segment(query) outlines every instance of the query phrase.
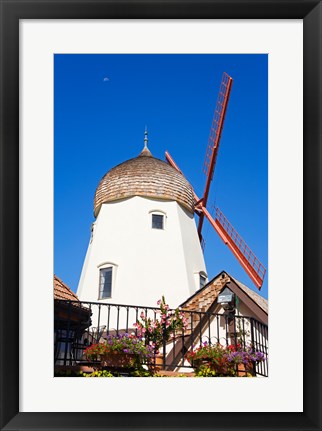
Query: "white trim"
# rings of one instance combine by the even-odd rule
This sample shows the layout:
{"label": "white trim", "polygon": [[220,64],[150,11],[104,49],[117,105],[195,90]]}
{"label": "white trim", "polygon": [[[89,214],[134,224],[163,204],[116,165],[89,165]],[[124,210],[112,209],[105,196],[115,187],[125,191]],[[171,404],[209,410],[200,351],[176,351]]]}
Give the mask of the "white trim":
{"label": "white trim", "polygon": [[107,261],[102,263],[101,262],[98,266],[97,264],[97,268],[103,269],[100,267],[109,266],[118,267],[118,265],[112,262]]}
{"label": "white trim", "polygon": [[152,209],[154,210],[151,210],[150,209],[149,214],[154,213],[159,213],[166,216],[167,218],[167,214],[166,212],[159,209]]}

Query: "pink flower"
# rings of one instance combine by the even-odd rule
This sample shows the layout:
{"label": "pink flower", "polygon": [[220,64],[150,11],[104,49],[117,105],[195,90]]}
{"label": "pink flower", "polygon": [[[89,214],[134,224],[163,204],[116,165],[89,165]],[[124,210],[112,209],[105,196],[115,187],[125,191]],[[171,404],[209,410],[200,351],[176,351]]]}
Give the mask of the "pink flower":
{"label": "pink flower", "polygon": [[160,298],[157,302],[157,305],[160,305],[161,304],[161,300]]}
{"label": "pink flower", "polygon": [[142,311],[140,315],[141,318],[143,319],[145,316],[144,312]]}

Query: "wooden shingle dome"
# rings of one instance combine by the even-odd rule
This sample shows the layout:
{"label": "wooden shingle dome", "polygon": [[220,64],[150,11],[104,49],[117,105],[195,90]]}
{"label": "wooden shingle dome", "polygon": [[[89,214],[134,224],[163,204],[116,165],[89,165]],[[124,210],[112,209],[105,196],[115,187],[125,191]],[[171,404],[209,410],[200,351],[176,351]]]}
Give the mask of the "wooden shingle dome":
{"label": "wooden shingle dome", "polygon": [[124,162],[111,169],[101,180],[96,190],[94,200],[94,215],[97,216],[103,203],[111,202],[130,197],[137,196],[147,197],[165,200],[174,200],[180,204],[190,212],[194,213],[194,199],[192,187],[182,174],[167,163],[159,159],[153,157],[149,150],[145,147],[139,156]]}

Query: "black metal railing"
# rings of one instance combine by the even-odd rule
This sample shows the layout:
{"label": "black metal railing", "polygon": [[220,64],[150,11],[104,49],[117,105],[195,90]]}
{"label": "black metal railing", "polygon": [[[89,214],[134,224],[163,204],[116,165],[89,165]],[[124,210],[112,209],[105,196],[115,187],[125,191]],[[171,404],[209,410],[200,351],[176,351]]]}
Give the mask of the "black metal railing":
{"label": "black metal railing", "polygon": [[[92,344],[102,341],[109,335],[127,333],[133,333],[137,335],[137,329],[134,325],[140,318],[142,311],[146,318],[153,320],[158,319],[159,308],[119,304],[106,304],[102,303],[55,300],[54,345],[54,359],[55,365],[76,365],[89,363],[84,355],[84,349]],[[252,317],[235,315],[231,313],[218,314],[210,312],[193,311],[181,309],[188,323],[186,329],[174,332],[168,341],[164,336],[160,348],[161,368],[170,371],[191,367],[185,356],[188,351],[201,345],[206,342],[210,344],[235,345],[239,344],[243,347],[252,346],[254,350],[264,354],[265,360],[255,365],[254,374],[262,376],[268,376],[268,326]]]}

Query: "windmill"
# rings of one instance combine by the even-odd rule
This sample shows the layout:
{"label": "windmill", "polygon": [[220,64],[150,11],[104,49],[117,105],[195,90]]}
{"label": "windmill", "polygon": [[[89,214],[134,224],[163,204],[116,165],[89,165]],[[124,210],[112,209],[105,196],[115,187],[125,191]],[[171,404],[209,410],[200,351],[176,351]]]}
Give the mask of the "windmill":
{"label": "windmill", "polygon": [[[210,187],[214,175],[214,171],[218,154],[221,137],[232,85],[233,79],[224,71],[221,83],[210,131],[203,169],[203,171],[206,176],[206,182],[202,198],[199,198],[194,192],[195,212],[199,218],[198,227],[198,233],[200,241],[203,245],[202,230],[204,219],[206,217],[219,236],[232,252],[255,285],[260,290],[265,276],[266,270],[264,266],[243,239],[234,228],[219,208],[216,208],[215,217],[214,219],[207,209],[207,203],[209,195]],[[167,162],[181,173],[179,168],[168,152],[165,153]]]}

